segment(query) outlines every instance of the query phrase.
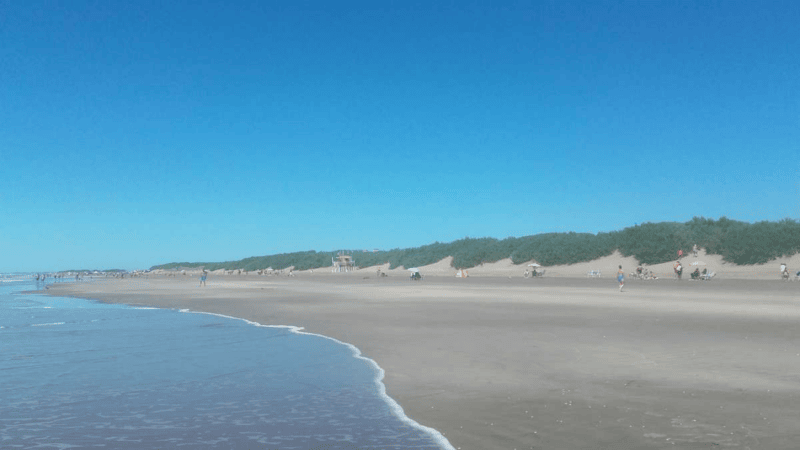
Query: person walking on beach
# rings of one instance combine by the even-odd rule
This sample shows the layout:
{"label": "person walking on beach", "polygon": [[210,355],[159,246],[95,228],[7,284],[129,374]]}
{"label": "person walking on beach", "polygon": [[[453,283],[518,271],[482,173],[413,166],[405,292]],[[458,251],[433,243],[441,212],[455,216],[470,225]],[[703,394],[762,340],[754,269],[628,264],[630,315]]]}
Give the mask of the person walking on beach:
{"label": "person walking on beach", "polygon": [[624,285],[624,273],[622,267],[622,265],[619,265],[618,276],[617,274],[617,279],[619,283],[619,291],[622,292],[622,289]]}
{"label": "person walking on beach", "polygon": [[698,256],[698,248],[697,244],[694,244],[693,247],[693,256],[696,257]]}
{"label": "person walking on beach", "polygon": [[200,285],[201,287],[206,286],[207,273],[205,269],[203,269],[200,279]]}

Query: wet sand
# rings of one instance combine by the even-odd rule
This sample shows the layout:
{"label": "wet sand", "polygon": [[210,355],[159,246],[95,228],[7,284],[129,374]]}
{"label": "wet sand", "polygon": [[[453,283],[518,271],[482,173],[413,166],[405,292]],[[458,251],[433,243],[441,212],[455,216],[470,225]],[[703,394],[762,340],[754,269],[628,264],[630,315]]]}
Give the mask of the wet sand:
{"label": "wet sand", "polygon": [[269,324],[294,325],[356,345],[386,371],[386,389],[413,420],[441,431],[457,449],[621,449],[704,448],[796,449],[800,440],[800,307],[800,282],[719,279],[706,282],[683,280],[628,281],[621,294],[614,279],[556,278],[528,279],[499,277],[461,278],[430,276],[416,283],[403,276],[379,277],[358,274],[314,273],[288,277],[230,276],[209,278],[208,286],[200,289],[196,276],[153,277],[53,285],[46,293],[123,303],[219,313]]}

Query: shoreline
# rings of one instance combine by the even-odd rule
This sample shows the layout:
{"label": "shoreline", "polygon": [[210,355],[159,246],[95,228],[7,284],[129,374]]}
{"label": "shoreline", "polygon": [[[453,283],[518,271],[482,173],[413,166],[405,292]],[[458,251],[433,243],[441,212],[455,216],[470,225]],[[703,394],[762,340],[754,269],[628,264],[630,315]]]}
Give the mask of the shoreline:
{"label": "shoreline", "polygon": [[397,418],[411,427],[419,430],[430,435],[435,442],[444,450],[455,450],[448,440],[437,430],[423,425],[413,420],[406,415],[402,407],[392,398],[386,393],[386,389],[383,381],[385,377],[385,372],[374,360],[363,355],[361,351],[355,345],[337,340],[337,339],[319,334],[303,331],[303,328],[291,325],[269,325],[256,322],[247,319],[220,314],[198,311],[194,311],[187,309],[182,309],[178,312],[197,314],[205,314],[235,320],[240,320],[252,326],[268,328],[277,328],[288,329],[290,333],[313,336],[334,341],[336,343],[347,347],[351,352],[353,358],[367,361],[375,370],[376,375],[373,381],[378,389],[378,393],[381,398],[389,407],[392,412]]}
{"label": "shoreline", "polygon": [[[800,356],[789,352],[800,344],[796,300],[800,285],[775,281],[716,280],[710,282],[665,280],[626,282],[625,293],[617,292],[616,280],[575,278],[510,279],[503,277],[456,278],[429,276],[421,282],[411,282],[405,277],[374,278],[316,273],[287,277],[232,276],[210,278],[208,287],[198,288],[194,277],[159,277],[53,284],[44,294],[221,314],[263,324],[287,323],[354,346],[386,372],[383,382],[388,395],[397,402],[412,421],[439,431],[456,448],[572,448],[626,445],[636,448],[672,448],[712,441],[722,445],[793,449],[795,413],[788,399],[800,399],[800,384],[785,374],[800,374]],[[770,412],[770,419],[748,413],[754,409]]]}

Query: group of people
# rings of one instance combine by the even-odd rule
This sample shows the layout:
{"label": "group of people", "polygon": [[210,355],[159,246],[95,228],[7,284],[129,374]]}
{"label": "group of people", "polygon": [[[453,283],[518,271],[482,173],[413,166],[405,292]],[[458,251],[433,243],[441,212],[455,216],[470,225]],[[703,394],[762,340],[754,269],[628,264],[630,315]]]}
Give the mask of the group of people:
{"label": "group of people", "polygon": [[[696,267],[694,271],[690,273],[691,280],[696,280],[705,277],[708,273],[707,269],[704,268],[701,272],[699,267]],[[680,280],[682,277],[683,267],[680,261],[676,261],[673,265],[674,272],[676,277]]]}
{"label": "group of people", "polygon": [[[682,278],[683,267],[680,260],[683,256],[683,250],[679,249],[677,253],[678,257],[673,266],[674,272],[677,278],[680,279]],[[698,267],[691,274],[692,279],[699,279],[703,275],[704,275],[708,272],[705,268],[702,273],[701,273]],[[699,248],[697,244],[693,244],[692,249],[693,256],[697,258]]]}
{"label": "group of people", "polygon": [[[698,244],[694,244],[692,248],[692,252],[694,257],[697,257],[699,248],[697,245]],[[678,259],[680,260],[683,256],[683,251],[684,250],[680,249],[677,251]]]}
{"label": "group of people", "polygon": [[533,269],[531,273],[527,270],[525,270],[524,275],[523,273],[524,278],[535,277],[542,276],[544,272],[545,271],[539,272],[538,273],[536,269]]}
{"label": "group of people", "polygon": [[635,273],[630,273],[632,277],[643,280],[654,280],[659,278],[651,270],[645,269],[641,266],[638,266]]}
{"label": "group of people", "polygon": [[[45,281],[49,277],[56,279],[61,279],[66,278],[67,275],[63,273],[45,274],[47,273],[37,273],[34,277],[36,281]],[[75,273],[75,281],[79,281],[82,280],[79,273]]]}

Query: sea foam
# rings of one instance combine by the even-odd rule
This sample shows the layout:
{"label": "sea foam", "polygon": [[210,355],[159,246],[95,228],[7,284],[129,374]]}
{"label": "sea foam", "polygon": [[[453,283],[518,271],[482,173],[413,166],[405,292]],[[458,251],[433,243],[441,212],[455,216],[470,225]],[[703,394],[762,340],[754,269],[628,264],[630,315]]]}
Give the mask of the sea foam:
{"label": "sea foam", "polygon": [[248,324],[260,327],[286,329],[292,333],[319,337],[330,340],[338,344],[345,346],[350,349],[354,357],[365,361],[372,366],[377,375],[373,380],[377,387],[381,398],[390,408],[392,412],[396,417],[407,425],[428,434],[443,450],[456,450],[448,440],[437,430],[423,425],[413,420],[405,414],[403,408],[392,398],[387,394],[383,381],[386,372],[373,360],[362,355],[360,350],[355,345],[344,342],[331,337],[315,333],[305,332],[303,327],[288,325],[267,325],[246,319],[221,314],[198,311],[193,311],[189,309],[180,309],[179,311],[185,313],[202,314],[243,321]]}

